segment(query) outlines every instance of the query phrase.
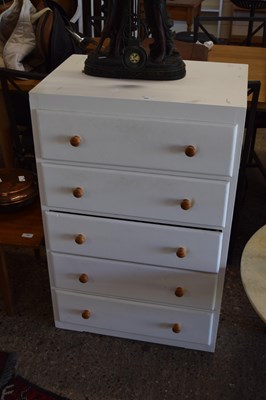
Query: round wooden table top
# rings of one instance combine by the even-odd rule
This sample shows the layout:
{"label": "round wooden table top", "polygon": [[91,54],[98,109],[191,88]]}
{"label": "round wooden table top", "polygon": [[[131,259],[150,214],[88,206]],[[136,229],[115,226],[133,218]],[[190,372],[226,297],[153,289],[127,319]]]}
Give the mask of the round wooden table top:
{"label": "round wooden table top", "polygon": [[246,245],[243,252],[241,262],[241,277],[244,288],[249,299],[253,307],[262,320],[266,323],[266,225],[265,225],[257,231],[251,238]]}

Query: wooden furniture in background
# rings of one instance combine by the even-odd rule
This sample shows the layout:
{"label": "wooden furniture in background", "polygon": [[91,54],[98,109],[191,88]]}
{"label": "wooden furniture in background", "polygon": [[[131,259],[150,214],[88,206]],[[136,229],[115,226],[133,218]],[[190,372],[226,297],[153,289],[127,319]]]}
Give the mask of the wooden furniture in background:
{"label": "wooden furniture in background", "polygon": [[[248,30],[248,21],[246,22],[238,23],[236,22],[231,24],[229,32],[229,39],[231,43],[237,44],[241,44],[245,38],[245,36]],[[236,6],[234,6],[232,10],[232,16],[248,16],[248,11],[244,9],[242,9]],[[252,42],[257,45],[260,46],[262,42],[263,36],[262,38],[263,34],[262,30],[261,30],[256,33],[252,39]],[[266,18],[266,10],[260,9],[262,10],[257,10],[255,15],[257,16],[264,17]]]}
{"label": "wooden furniture in background", "polygon": [[[198,15],[194,20],[194,24],[193,41],[195,42],[198,40],[204,42],[210,40],[216,44],[220,44],[250,46],[255,44],[258,45],[258,41],[255,42],[256,37],[255,32],[261,32],[261,41],[260,45],[263,47],[266,47],[266,21],[265,17],[261,16],[257,16],[252,17],[246,16],[239,16],[235,15],[231,16]],[[214,35],[212,31],[211,27],[213,23],[217,24],[228,24],[232,26],[237,23],[241,24],[243,35],[243,40],[239,42],[231,41],[231,34],[228,39],[228,34],[224,36],[224,30],[222,35]],[[245,30],[245,23],[252,23],[257,25],[256,30],[255,28],[251,34],[249,31],[247,26]],[[203,35],[204,39],[201,36]]]}
{"label": "wooden furniture in background", "polygon": [[194,18],[200,14],[202,2],[204,0],[166,0],[166,6],[168,14],[171,19],[175,21],[186,21],[187,25],[187,31],[190,32],[192,31],[192,27],[194,19]]}
{"label": "wooden furniture in background", "polygon": [[16,246],[29,247],[33,249],[38,249],[40,246],[44,238],[41,212],[39,198],[36,198],[33,204],[23,207],[25,208],[9,211],[1,210],[0,215],[0,288],[6,309],[7,314],[12,317],[13,313],[13,308],[11,291],[8,276],[8,268],[5,257],[5,246]]}
{"label": "wooden furniture in background", "polygon": [[248,163],[248,167],[257,167],[266,180],[266,169],[255,149],[256,135],[256,130],[259,128],[265,128],[266,124],[265,122],[266,104],[266,48],[246,46],[236,46],[214,45],[209,54],[208,61],[232,63],[246,64],[249,66],[248,73],[249,81],[260,81],[261,85],[258,102],[257,110],[255,118],[254,131],[250,150],[250,155]]}
{"label": "wooden furniture in background", "polygon": [[266,48],[255,47],[239,46],[218,45],[214,45],[212,49],[209,52],[208,60],[214,62],[245,64],[249,65],[248,72],[248,79],[252,81],[253,80],[259,80],[261,83],[261,89],[260,91],[258,108],[266,110]]}
{"label": "wooden furniture in background", "polygon": [[[257,110],[255,117],[254,131],[251,140],[251,144],[247,166],[258,167],[263,176],[266,178],[266,170],[255,150],[256,132],[257,125],[256,118],[258,118],[258,122],[260,122],[261,116],[265,114],[266,110],[266,48],[242,46],[214,45],[212,49],[210,50],[208,60],[213,62],[241,64],[248,64],[248,77],[249,81],[260,81],[261,85],[259,95]],[[265,121],[264,117],[263,121]]]}

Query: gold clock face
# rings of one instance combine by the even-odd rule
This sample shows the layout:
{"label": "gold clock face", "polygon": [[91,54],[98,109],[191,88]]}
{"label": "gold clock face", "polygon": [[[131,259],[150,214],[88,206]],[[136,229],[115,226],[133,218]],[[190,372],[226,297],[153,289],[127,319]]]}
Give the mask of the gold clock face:
{"label": "gold clock face", "polygon": [[132,52],[129,56],[129,60],[132,64],[136,64],[140,62],[140,55],[138,53],[134,52]]}
{"label": "gold clock face", "polygon": [[147,55],[144,49],[139,46],[129,46],[124,49],[122,60],[123,64],[123,66],[128,70],[136,73],[146,65],[147,57]]}

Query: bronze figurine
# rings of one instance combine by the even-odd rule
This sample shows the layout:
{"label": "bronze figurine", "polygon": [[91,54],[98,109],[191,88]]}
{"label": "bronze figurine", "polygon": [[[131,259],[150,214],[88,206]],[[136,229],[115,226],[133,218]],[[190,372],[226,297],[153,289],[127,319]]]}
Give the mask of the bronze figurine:
{"label": "bronze figurine", "polygon": [[[120,78],[164,80],[175,79],[182,79],[185,75],[185,65],[179,54],[175,49],[174,42],[171,30],[171,24],[167,14],[166,5],[166,0],[105,0],[104,7],[107,11],[107,15],[102,33],[98,44],[94,53],[89,55],[85,63],[84,73],[90,75]],[[143,36],[143,32],[148,32],[147,35],[151,42],[148,46],[148,52],[142,44]],[[107,38],[109,41],[108,51],[103,51],[103,45]]]}

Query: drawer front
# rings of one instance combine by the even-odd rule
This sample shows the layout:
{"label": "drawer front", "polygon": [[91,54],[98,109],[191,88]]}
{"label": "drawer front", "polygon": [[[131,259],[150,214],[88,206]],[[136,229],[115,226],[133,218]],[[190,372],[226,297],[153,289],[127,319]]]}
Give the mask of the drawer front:
{"label": "drawer front", "polygon": [[177,268],[210,272],[218,272],[220,259],[222,236],[222,232],[183,228],[169,226],[92,217],[51,212],[45,212],[46,238],[48,248],[53,251],[107,259],[120,260],[160,266],[167,266]]}
{"label": "drawer front", "polygon": [[[116,300],[110,298],[96,297],[65,292],[56,290],[55,296],[59,318],[60,322],[72,323],[80,326],[80,330],[85,330],[90,331],[90,328],[104,329],[108,335],[108,331],[115,331],[138,334],[150,337],[150,336],[172,340],[185,341],[209,345],[211,334],[213,315],[211,312],[196,311],[196,310],[153,305],[149,304],[134,302]],[[87,319],[83,319],[82,314],[85,310],[89,311],[90,317]],[[172,329],[175,324],[179,324],[180,332],[176,334]]]}
{"label": "drawer front", "polygon": [[[48,207],[56,207],[60,209],[75,210],[101,214],[143,219],[166,222],[172,224],[177,223],[181,224],[202,225],[212,227],[225,227],[225,222],[229,183],[224,182],[199,179],[182,178],[171,176],[108,170],[102,169],[71,167],[47,164],[43,164],[41,168],[41,174],[46,190],[44,202]],[[184,209],[185,202],[188,201],[188,209]]]}
{"label": "drawer front", "polygon": [[[40,156],[46,159],[61,160],[119,167],[143,168],[152,170],[181,171],[188,173],[199,173],[232,176],[233,162],[237,131],[237,126],[222,125],[207,123],[195,123],[188,121],[178,121],[158,119],[152,119],[124,118],[118,115],[93,115],[80,113],[58,112],[39,110],[37,114],[38,131],[36,135],[40,141]],[[197,153],[193,156],[186,156],[187,146],[194,146]],[[79,146],[71,146],[70,141],[73,136],[78,136],[80,140]]]}
{"label": "drawer front", "polygon": [[91,258],[53,253],[49,255],[50,264],[52,271],[52,285],[58,288],[84,292],[88,294],[93,294],[145,301],[167,304],[178,306],[186,306],[204,309],[214,309],[217,283],[218,278],[217,274],[212,274],[179,270],[168,268],[152,267],[152,266]]}

